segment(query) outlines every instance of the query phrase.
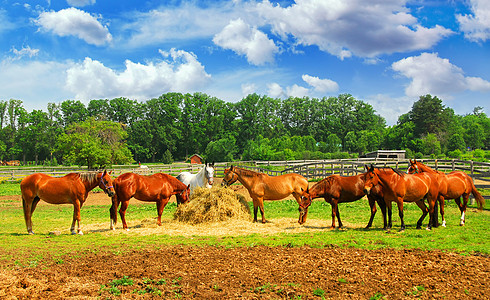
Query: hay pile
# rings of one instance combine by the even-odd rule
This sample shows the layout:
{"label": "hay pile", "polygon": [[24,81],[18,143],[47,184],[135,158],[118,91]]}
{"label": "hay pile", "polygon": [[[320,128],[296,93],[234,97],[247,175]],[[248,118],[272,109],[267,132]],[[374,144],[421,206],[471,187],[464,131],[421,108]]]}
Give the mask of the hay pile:
{"label": "hay pile", "polygon": [[194,189],[189,202],[179,206],[174,214],[174,220],[176,220],[194,225],[204,223],[209,223],[226,221],[232,219],[240,219],[251,220],[250,210],[244,196],[235,193],[232,189],[219,187],[212,187],[211,189],[198,187]]}

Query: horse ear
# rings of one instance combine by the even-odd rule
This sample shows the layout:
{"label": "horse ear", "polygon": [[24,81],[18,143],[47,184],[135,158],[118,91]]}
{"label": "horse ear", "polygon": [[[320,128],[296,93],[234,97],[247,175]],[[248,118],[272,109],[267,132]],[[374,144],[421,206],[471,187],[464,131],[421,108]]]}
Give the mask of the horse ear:
{"label": "horse ear", "polygon": [[366,171],[369,171],[369,167],[365,164],[364,166]]}
{"label": "horse ear", "polygon": [[374,166],[372,163],[371,166],[369,170],[369,171],[373,172],[374,170]]}

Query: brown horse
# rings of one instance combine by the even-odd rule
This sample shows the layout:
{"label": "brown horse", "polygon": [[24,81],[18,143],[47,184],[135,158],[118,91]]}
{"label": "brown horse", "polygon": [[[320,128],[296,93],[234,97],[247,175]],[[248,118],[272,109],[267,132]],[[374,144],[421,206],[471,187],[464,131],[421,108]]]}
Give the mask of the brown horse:
{"label": "brown horse", "polygon": [[[254,210],[254,222],[257,222],[258,207],[259,208],[262,216],[262,223],[266,223],[263,200],[280,200],[292,194],[300,205],[302,192],[307,189],[308,185],[307,179],[300,175],[295,173],[286,174],[278,176],[270,176],[264,173],[260,173],[245,169],[236,167],[232,166],[224,171],[224,178],[222,183],[228,186],[237,181],[238,180],[248,191],[253,200]],[[298,221],[301,225],[304,223],[303,219],[306,220],[307,210],[300,217]]]}
{"label": "brown horse", "polygon": [[[434,170],[422,163],[415,160],[410,160],[410,165],[408,169],[408,174],[427,172],[441,175],[438,177],[439,189],[439,193],[438,197],[442,219],[442,226],[445,226],[446,222],[444,218],[444,199],[454,199],[460,210],[461,214],[460,225],[464,227],[465,221],[465,213],[470,193],[473,194],[478,204],[478,209],[482,211],[485,201],[474,185],[473,180],[469,175],[461,171],[454,171],[448,174]],[[463,197],[463,203],[461,203],[461,197]]]}
{"label": "brown horse", "polygon": [[162,173],[158,173],[146,176],[133,173],[124,173],[116,178],[114,181],[115,194],[112,199],[112,205],[110,209],[111,223],[111,229],[114,229],[117,222],[117,208],[121,202],[121,206],[119,212],[123,225],[123,229],[128,229],[125,217],[126,210],[129,204],[129,200],[133,197],[138,200],[148,202],[156,202],[158,217],[157,224],[161,227],[161,215],[171,196],[176,195],[177,199],[177,203],[184,203],[188,201],[190,193],[189,186],[184,184],[174,177],[170,175]]}
{"label": "brown horse", "polygon": [[[114,195],[114,190],[112,180],[109,173],[105,171],[101,172],[71,173],[58,179],[42,173],[36,173],[25,177],[20,184],[24,214],[27,230],[29,234],[33,234],[31,217],[38,203],[41,199],[51,204],[66,204],[71,203],[74,207],[73,221],[70,229],[72,234],[83,234],[80,225],[81,218],[80,215],[80,210],[84,203],[90,191],[98,186],[111,197]],[[75,222],[77,222],[78,231],[75,231]]]}
{"label": "brown horse", "polygon": [[[381,169],[375,168],[372,166],[366,173],[364,188],[366,194],[369,195],[373,187],[380,184],[383,190],[385,200],[388,210],[388,216],[391,221],[391,206],[393,201],[397,202],[401,224],[400,231],[404,231],[405,227],[403,209],[403,202],[415,202],[422,211],[422,215],[417,222],[417,229],[421,229],[422,221],[429,212],[430,220],[427,229],[430,230],[433,224],[433,217],[435,205],[439,191],[438,183],[436,174],[425,173],[413,174],[406,174],[400,171],[389,168]],[[429,211],[428,211],[423,199],[427,199],[429,206]]]}
{"label": "brown horse", "polygon": [[[331,204],[332,210],[332,223],[331,228],[335,229],[335,217],[338,217],[339,228],[343,227],[338,207],[338,203],[344,203],[353,202],[358,200],[365,196],[364,189],[365,173],[364,173],[353,176],[349,176],[345,177],[337,175],[332,175],[320,181],[305,191],[302,196],[302,208],[306,208],[311,205],[312,199],[322,197],[324,198],[326,202]],[[384,224],[384,228],[387,229],[386,212],[386,205],[384,201],[382,189],[380,185],[376,185],[372,189],[368,196],[369,203],[371,211],[371,216],[366,228],[370,228],[377,210],[376,207],[376,201],[382,210]]]}

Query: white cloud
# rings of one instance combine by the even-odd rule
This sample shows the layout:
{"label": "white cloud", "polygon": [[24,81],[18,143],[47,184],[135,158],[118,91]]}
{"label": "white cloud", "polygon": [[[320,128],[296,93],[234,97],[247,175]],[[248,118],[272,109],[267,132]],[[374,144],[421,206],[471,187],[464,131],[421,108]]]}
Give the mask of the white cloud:
{"label": "white cloud", "polygon": [[2,9],[0,9],[0,34],[4,33],[2,32],[8,31],[14,28],[15,28],[15,24],[10,21],[6,10]]}
{"label": "white cloud", "polygon": [[490,1],[486,0],[470,0],[471,9],[474,15],[456,15],[457,20],[460,24],[460,29],[465,33],[465,37],[471,41],[475,41],[476,42],[480,41],[484,42],[490,38]]}
{"label": "white cloud", "polygon": [[210,39],[225,27],[231,19],[242,17],[255,25],[258,18],[251,13],[249,8],[251,4],[247,2],[235,1],[222,1],[210,2],[205,6],[196,4],[196,1],[183,1],[181,5],[177,6],[163,5],[161,8],[153,9],[147,12],[133,12],[129,17],[131,21],[122,27],[129,40],[125,43],[130,47],[140,47],[177,41],[196,39]]}
{"label": "white cloud", "polygon": [[241,85],[242,93],[243,96],[247,96],[247,95],[255,93],[257,89],[256,85],[252,83],[246,83],[248,84],[243,84]]}
{"label": "white cloud", "polygon": [[461,92],[465,90],[480,91],[490,91],[490,82],[480,78],[474,77],[465,77],[462,69],[450,63],[448,59],[440,58],[437,53],[423,53],[419,56],[408,57],[392,64],[392,69],[411,80],[410,84],[406,87],[405,92],[407,96],[420,96],[428,93],[435,95],[451,97],[451,93],[457,92]]}
{"label": "white cloud", "polygon": [[109,32],[107,26],[103,26],[97,18],[84,11],[72,7],[70,8],[64,9],[57,12],[52,11],[48,12],[42,12],[35,22],[44,30],[53,32],[55,34],[61,36],[75,36],[91,44],[99,46],[112,42],[112,36]]}
{"label": "white cloud", "polygon": [[0,68],[3,72],[0,72],[0,99],[7,100],[12,98],[22,100],[25,108],[29,111],[33,109],[46,109],[47,102],[52,102],[56,103],[69,99],[70,95],[64,88],[66,74],[66,70],[72,66],[72,62],[59,62],[49,61],[45,62],[28,60],[30,61],[17,60],[13,61],[8,59],[0,62]]}
{"label": "white cloud", "polygon": [[320,79],[319,77],[315,77],[305,74],[302,77],[303,80],[311,86],[314,87],[315,91],[322,92],[322,93],[327,92],[336,92],[340,89],[339,88],[338,84],[336,82],[329,79]]}
{"label": "white cloud", "polygon": [[296,84],[292,85],[294,86],[290,86],[286,88],[286,92],[287,96],[293,97],[297,97],[301,98],[302,97],[308,96],[309,92],[310,91],[306,88],[301,86],[299,86]]}
{"label": "white cloud", "polygon": [[122,96],[142,100],[158,96],[167,92],[191,92],[196,91],[203,86],[210,80],[211,76],[205,72],[204,68],[194,54],[180,50],[171,49],[169,52],[159,51],[163,56],[172,60],[168,61],[160,61],[156,63],[141,64],[126,60],[125,65],[125,70],[122,72],[118,72],[105,66],[100,62],[87,57],[83,63],[78,64],[67,71],[67,77],[66,84],[68,89],[76,94],[76,99],[85,100],[100,98],[112,98]]}
{"label": "white cloud", "polygon": [[89,5],[92,5],[96,3],[96,0],[67,0],[67,2],[70,6],[81,7]]}
{"label": "white cloud", "polygon": [[274,98],[281,98],[285,96],[285,93],[282,87],[277,83],[272,83],[267,85],[268,89],[268,90],[267,94],[271,97]]}
{"label": "white cloud", "polygon": [[438,43],[442,38],[452,34],[451,30],[438,25],[432,28],[427,28],[418,24],[416,18],[409,13],[409,9],[405,6],[406,0],[390,1],[378,0],[374,1],[354,0],[298,0],[293,4],[284,8],[279,5],[274,5],[267,0],[257,4],[257,11],[272,27],[273,32],[285,39],[292,36],[298,44],[309,46],[316,45],[322,50],[337,56],[342,59],[354,55],[362,57],[372,57],[382,54],[427,49]]}
{"label": "white cloud", "polygon": [[379,115],[385,118],[387,125],[391,126],[396,124],[399,116],[408,112],[411,108],[413,104],[416,99],[412,97],[405,96],[401,97],[392,97],[388,95],[382,94],[376,94],[378,95],[371,96],[366,99],[366,102],[370,103]]}
{"label": "white cloud", "polygon": [[31,58],[38,55],[39,51],[39,49],[31,49],[29,45],[18,50],[16,48],[12,47],[11,52],[16,56],[11,60],[17,60],[22,58],[26,56],[30,58]]}
{"label": "white cloud", "polygon": [[274,54],[279,51],[273,40],[269,39],[266,34],[260,31],[255,27],[251,27],[239,18],[230,22],[221,32],[214,36],[213,41],[216,45],[226,49],[230,49],[240,55],[245,55],[249,63],[256,65],[261,65],[275,61],[274,60]]}

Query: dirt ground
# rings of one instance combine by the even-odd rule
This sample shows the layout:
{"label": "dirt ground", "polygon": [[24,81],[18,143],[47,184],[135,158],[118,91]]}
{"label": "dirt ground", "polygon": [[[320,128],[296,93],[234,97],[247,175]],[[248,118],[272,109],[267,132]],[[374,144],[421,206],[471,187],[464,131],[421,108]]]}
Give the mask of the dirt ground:
{"label": "dirt ground", "polygon": [[[349,248],[329,247],[321,249],[306,247],[271,247],[261,246],[241,248],[174,246],[134,250],[127,253],[114,253],[110,250],[101,249],[98,253],[89,252],[78,255],[67,255],[54,258],[49,265],[41,264],[30,267],[19,267],[13,262],[4,262],[0,267],[0,299],[180,299],[323,299],[490,299],[489,277],[490,271],[490,256],[465,256],[439,251],[404,250],[364,250]],[[144,227],[144,222],[133,222],[130,233],[126,233],[121,230],[109,231],[106,224],[88,226],[84,232],[99,232],[111,234],[154,234],[156,229],[151,226]],[[276,219],[262,227],[281,227],[277,230],[324,230],[328,224],[314,224],[307,227],[298,225],[293,218],[283,222]],[[85,205],[109,204],[110,200],[102,193],[91,193]],[[241,188],[235,187],[237,192],[247,194]]]}
{"label": "dirt ground", "polygon": [[72,256],[61,257],[62,263],[30,268],[3,268],[0,272],[0,299],[150,299],[154,298],[177,299],[239,299],[350,299],[490,299],[488,284],[490,271],[488,258],[472,256],[467,257],[438,251],[407,250],[403,251],[383,250],[372,251],[353,249],[329,248],[318,249],[306,247],[299,248],[258,246],[249,248],[195,247],[168,246],[160,249],[132,251],[126,254],[115,254],[102,251],[96,254],[90,253],[78,257]]}

